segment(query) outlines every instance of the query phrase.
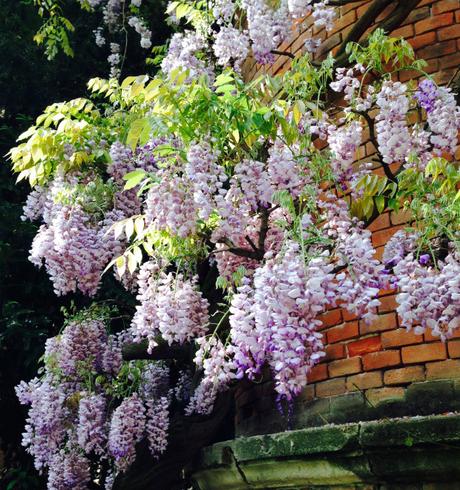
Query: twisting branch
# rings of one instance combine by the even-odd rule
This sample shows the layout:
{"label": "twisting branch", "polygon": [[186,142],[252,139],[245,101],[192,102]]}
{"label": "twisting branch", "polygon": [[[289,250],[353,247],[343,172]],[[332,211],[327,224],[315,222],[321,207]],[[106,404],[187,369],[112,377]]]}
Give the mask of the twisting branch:
{"label": "twisting branch", "polygon": [[400,26],[402,23],[411,12],[422,0],[399,0],[398,5],[377,27],[382,29],[386,32],[389,33]]}
{"label": "twisting branch", "polygon": [[[354,3],[361,3],[367,0],[330,0],[328,3],[328,5],[333,6],[342,6]],[[314,3],[317,3],[321,0],[318,0]]]}
{"label": "twisting branch", "polygon": [[388,164],[384,160],[383,156],[380,151],[378,145],[375,133],[375,127],[374,120],[370,117],[368,113],[363,111],[359,111],[352,109],[352,112],[361,116],[366,120],[369,130],[369,136],[370,140],[375,148],[378,158],[381,164],[387,178],[392,182],[398,182],[395,176],[392,172]]}
{"label": "twisting branch", "polygon": [[247,235],[246,234],[245,239],[253,249],[253,250],[257,252],[258,250],[257,246],[255,244],[252,239],[251,239],[249,235]]}
{"label": "twisting branch", "polygon": [[260,260],[259,255],[260,257],[259,251],[256,246],[255,250],[251,250],[241,247],[235,247],[231,241],[227,239],[223,239],[218,242],[225,244],[228,248],[225,250],[232,253],[235,255],[256,260]]}
{"label": "twisting branch", "polygon": [[337,54],[337,59],[345,54],[346,45],[350,42],[358,42],[369,27],[371,27],[374,23],[376,19],[385,9],[385,8],[395,1],[393,0],[375,0],[355,24],[343,42]]}
{"label": "twisting branch", "polygon": [[[345,51],[347,43],[352,42],[360,42],[361,45],[366,46],[368,42],[368,38],[360,41],[361,37],[368,28],[372,26],[378,16],[389,5],[395,0],[374,0],[374,2],[356,24],[342,44],[336,56],[336,66],[345,66],[348,61],[348,57]],[[385,19],[376,25],[374,30],[378,28],[382,29],[387,33],[391,33],[394,29],[398,28],[411,12],[422,0],[396,0],[397,3],[396,7],[392,11]]]}
{"label": "twisting branch", "polygon": [[292,59],[295,59],[295,55],[291,53],[286,51],[276,50],[271,50],[271,54],[282,56],[286,56]]}
{"label": "twisting branch", "polygon": [[266,238],[269,228],[268,221],[269,223],[269,217],[272,210],[265,208],[261,212],[261,223],[259,232],[258,247],[259,250],[264,256],[265,252],[265,242]]}

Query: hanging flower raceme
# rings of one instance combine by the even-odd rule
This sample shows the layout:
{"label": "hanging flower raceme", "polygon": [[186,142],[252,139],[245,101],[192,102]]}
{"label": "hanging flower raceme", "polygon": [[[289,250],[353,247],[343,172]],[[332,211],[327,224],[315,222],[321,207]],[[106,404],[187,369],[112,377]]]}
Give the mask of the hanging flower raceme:
{"label": "hanging flower raceme", "polygon": [[375,257],[375,250],[372,244],[371,232],[364,229],[360,223],[350,217],[348,207],[344,201],[333,199],[332,201],[324,202],[321,207],[326,211],[323,231],[328,238],[333,240],[335,247],[333,252],[335,261],[335,267],[339,270],[335,276],[336,288],[336,294],[335,301],[339,301],[348,311],[361,317],[368,321],[372,321],[376,314],[380,302],[377,298],[379,291],[388,285],[383,266]]}
{"label": "hanging flower raceme", "polygon": [[232,60],[235,71],[240,72],[242,64],[247,57],[249,50],[249,39],[246,33],[232,27],[221,27],[219,31],[215,36],[215,41],[213,45],[213,49],[217,59],[218,64],[224,66],[229,66]]}
{"label": "hanging flower raceme", "polygon": [[191,31],[187,31],[183,33],[176,33],[172,36],[168,52],[161,65],[162,70],[168,77],[176,70],[187,70],[189,73],[189,81],[197,78],[203,75],[208,75],[212,80],[213,76],[213,70],[205,64],[203,60],[199,59],[195,54],[205,48],[206,44],[204,40],[195,32]]}
{"label": "hanging flower raceme", "polygon": [[229,355],[229,351],[225,348],[220,339],[215,336],[209,337],[202,337],[196,340],[199,347],[195,355],[194,361],[198,368],[203,371],[203,375],[199,385],[193,393],[184,412],[189,415],[195,413],[204,415],[208,415],[212,412],[218,393],[228,388],[230,383],[234,377],[234,365]]}
{"label": "hanging flower raceme", "polygon": [[129,466],[134,462],[136,444],[142,440],[144,434],[146,419],[145,408],[143,403],[136,393],[124,399],[118,408],[115,410],[111,420],[108,442],[108,449],[109,453],[115,460],[116,467],[120,471],[126,471]]}
{"label": "hanging flower raceme", "polygon": [[380,91],[377,95],[376,103],[380,110],[376,117],[376,130],[379,149],[385,163],[391,164],[391,163],[404,161],[410,150],[410,135],[408,130],[406,117],[409,107],[409,102],[406,94],[407,86],[399,82],[385,81]]}
{"label": "hanging flower raceme", "polygon": [[104,455],[107,438],[107,427],[106,423],[107,413],[107,401],[103,394],[96,395],[84,396],[79,403],[78,418],[77,437],[78,443],[83,450],[88,454],[94,451],[97,455]]}
{"label": "hanging flower raceme", "polygon": [[89,460],[73,448],[61,449],[57,454],[55,454],[50,464],[48,480],[48,490],[87,490],[91,480]]}
{"label": "hanging flower raceme", "polygon": [[212,150],[208,143],[204,142],[200,144],[195,144],[190,147],[187,156],[187,163],[185,168],[185,172],[192,184],[193,192],[193,198],[198,210],[197,213],[200,219],[207,220],[211,214],[215,207],[214,195],[222,188],[223,184],[227,179],[223,167],[217,163],[218,153]]}
{"label": "hanging flower raceme", "polygon": [[402,325],[408,329],[414,328],[415,333],[420,334],[425,332],[428,327],[434,336],[438,336],[444,341],[452,335],[455,329],[460,328],[460,282],[459,278],[460,264],[458,253],[451,251],[444,260],[439,260],[435,263],[431,254],[420,254],[417,258],[416,247],[417,234],[410,235],[400,230],[390,240],[385,247],[384,260],[388,268],[392,268],[394,273],[394,284],[399,289],[395,299],[399,305],[397,311]]}
{"label": "hanging flower raceme", "polygon": [[[36,378],[27,383],[22,382],[15,388],[19,401],[25,405],[30,405],[23,441],[38,470],[48,469],[48,489],[60,489],[87,488],[92,471],[105,472],[112,463],[116,471],[111,473],[112,480],[119,471],[125,471],[134,460],[136,443],[145,438],[148,442],[152,453],[156,458],[166,449],[170,398],[169,369],[157,363],[130,364],[128,370],[121,371],[121,341],[129,339],[126,334],[114,336],[106,334],[103,311],[90,309],[79,314],[68,322],[60,335],[47,341],[44,358],[45,364],[44,375],[40,380]],[[129,386],[128,395],[119,399],[117,393],[122,382]],[[139,372],[139,378],[135,383],[129,372]],[[129,384],[123,379],[127,371]]]}
{"label": "hanging flower raceme", "polygon": [[151,455],[157,458],[166,450],[169,424],[169,401],[168,397],[164,396],[157,400],[151,400],[147,401],[147,408],[146,415],[147,419],[146,424],[146,431],[149,448]]}
{"label": "hanging flower raceme", "polygon": [[266,263],[254,273],[254,305],[255,325],[258,341],[265,352],[274,374],[275,388],[280,398],[290,400],[299,393],[306,384],[310,370],[324,355],[322,336],[316,329],[321,323],[316,317],[322,312],[330,301],[334,289],[332,272],[333,266],[329,264],[326,257],[314,258],[305,263],[299,244],[289,241],[285,248],[276,257],[268,255]]}
{"label": "hanging flower raceme", "polygon": [[460,126],[460,111],[457,106],[455,97],[450,88],[440,87],[437,91],[436,98],[429,111],[427,111],[427,119],[431,133],[430,141],[433,146],[436,153],[440,155],[444,152],[454,155],[457,148],[457,137]]}
{"label": "hanging flower raceme", "polygon": [[158,170],[157,177],[160,181],[153,185],[146,196],[146,218],[147,224],[151,225],[155,230],[165,230],[172,234],[184,238],[195,233],[198,210],[194,198],[193,185],[189,178],[185,175],[180,175],[178,168],[172,166]]}
{"label": "hanging flower raceme", "polygon": [[170,344],[174,342],[184,343],[202,335],[206,332],[208,321],[208,303],[197,289],[197,277],[187,281],[181,274],[176,275],[161,273],[156,265],[149,262],[142,267],[139,277],[139,293],[138,298],[141,303],[138,307],[132,325],[134,336],[139,339],[146,337],[149,341],[149,352],[157,344],[156,337],[160,336]]}
{"label": "hanging flower raceme", "polygon": [[360,145],[362,140],[362,126],[357,120],[345,126],[339,127],[329,126],[328,139],[329,147],[333,155],[331,164],[334,174],[342,184],[351,179],[353,172],[353,163],[355,159],[356,152]]}

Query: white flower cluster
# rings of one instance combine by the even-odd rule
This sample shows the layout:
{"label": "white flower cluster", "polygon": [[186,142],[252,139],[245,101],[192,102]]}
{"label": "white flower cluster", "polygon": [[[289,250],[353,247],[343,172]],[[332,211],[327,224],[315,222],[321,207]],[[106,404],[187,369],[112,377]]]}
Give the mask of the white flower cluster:
{"label": "white flower cluster", "polygon": [[205,41],[195,31],[186,31],[183,33],[176,33],[172,36],[167,54],[163,60],[161,66],[163,72],[169,77],[174,70],[188,70],[190,79],[198,78],[203,75],[208,75],[212,80],[212,72],[205,62],[197,57],[195,54],[205,48]]}
{"label": "white flower cluster", "polygon": [[139,293],[137,298],[140,302],[136,309],[136,313],[132,322],[132,329],[134,337],[138,339],[147,338],[149,342],[149,350],[156,346],[155,338],[160,335],[170,344],[174,342],[183,343],[205,334],[208,322],[208,304],[196,287],[197,281],[196,277],[190,281],[185,279],[180,275],[175,276],[161,272],[156,264],[152,262],[146,262],[141,268],[138,281],[138,287]]}
{"label": "white flower cluster", "polygon": [[241,66],[247,57],[249,50],[249,38],[245,33],[233,27],[229,27],[223,26],[215,36],[215,41],[213,45],[213,49],[219,65],[226,66],[230,65],[232,59],[234,68],[237,72],[241,72]]}
{"label": "white flower cluster", "polygon": [[333,155],[331,164],[334,174],[341,183],[351,179],[353,172],[353,164],[357,150],[361,144],[362,138],[362,126],[358,121],[354,121],[349,124],[339,127],[332,125],[329,126],[328,135],[328,141],[329,147]]}
{"label": "white flower cluster", "polygon": [[234,364],[229,358],[227,350],[219,339],[215,336],[209,337],[202,337],[197,340],[199,347],[196,353],[194,361],[199,368],[203,370],[203,375],[202,380],[190,399],[189,403],[184,412],[189,415],[195,413],[206,415],[211,414],[218,393],[226,389],[231,381],[234,377],[233,370]]}
{"label": "white flower cluster", "polygon": [[399,82],[385,81],[380,91],[377,95],[376,103],[380,110],[376,117],[376,130],[379,149],[384,161],[388,164],[399,162],[404,162],[410,151],[410,134],[408,129],[406,117],[409,107],[409,102],[406,94],[407,86]]}
{"label": "white flower cluster", "polygon": [[438,154],[445,152],[454,155],[457,148],[457,138],[460,127],[460,111],[457,106],[454,94],[448,88],[440,87],[437,91],[437,95],[434,104],[433,109],[427,113],[427,120],[432,134],[430,138],[431,143]]}
{"label": "white flower cluster", "polygon": [[136,32],[141,36],[140,46],[145,49],[151,48],[152,44],[151,40],[152,32],[146,27],[145,22],[136,16],[131,16],[128,21],[129,26],[133,27]]}

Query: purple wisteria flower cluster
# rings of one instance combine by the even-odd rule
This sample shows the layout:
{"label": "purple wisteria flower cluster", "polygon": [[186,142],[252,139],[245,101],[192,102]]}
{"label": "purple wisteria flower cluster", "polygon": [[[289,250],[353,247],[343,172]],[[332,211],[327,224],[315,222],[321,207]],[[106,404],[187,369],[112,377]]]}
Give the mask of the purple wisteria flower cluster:
{"label": "purple wisteria flower cluster", "polygon": [[45,368],[43,376],[17,386],[16,391],[19,401],[30,407],[22,442],[34,459],[38,471],[48,470],[48,489],[55,490],[87,489],[91,482],[92,474],[107,475],[106,488],[110,488],[116,474],[125,471],[135,459],[137,443],[144,439],[148,441],[152,456],[157,457],[167,448],[167,430],[169,422],[169,371],[161,365],[143,362],[140,367],[142,373],[138,385],[129,387],[132,395],[120,398],[116,390],[123,382],[121,348],[122,336],[109,335],[106,330],[105,313],[94,308],[78,314],[75,318],[69,319],[61,334],[47,341],[45,356]]}

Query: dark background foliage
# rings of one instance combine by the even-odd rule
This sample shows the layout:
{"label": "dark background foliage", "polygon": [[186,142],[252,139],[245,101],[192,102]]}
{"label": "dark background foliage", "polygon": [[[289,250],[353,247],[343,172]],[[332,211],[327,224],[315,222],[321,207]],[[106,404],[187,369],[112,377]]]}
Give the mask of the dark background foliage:
{"label": "dark background foliage", "polygon": [[[28,380],[36,375],[39,359],[43,352],[45,340],[58,332],[62,323],[61,306],[69,306],[70,300],[82,305],[88,300],[78,297],[59,298],[54,295],[51,284],[45,272],[37,269],[28,261],[28,251],[37,228],[36,224],[20,220],[23,204],[29,191],[27,184],[16,185],[5,155],[14,144],[17,136],[29,126],[48,104],[86,95],[87,79],[96,76],[107,76],[109,68],[106,60],[109,48],[97,48],[92,31],[99,25],[99,16],[81,11],[76,0],[65,0],[64,12],[77,28],[71,39],[75,54],[72,59],[60,53],[53,61],[47,61],[42,49],[32,41],[41,21],[31,0],[0,0],[0,254],[0,488],[32,490],[45,487],[43,478],[39,477],[33,468],[32,461],[20,444],[26,413],[16,400],[13,387],[23,379]],[[153,28],[153,45],[163,44],[170,33],[163,16],[165,6],[162,0],[145,0],[143,9]],[[146,52],[140,49],[138,38],[132,32],[123,75],[144,73]],[[127,303],[127,297],[107,278],[109,289],[104,288],[106,297],[117,298],[118,303]]]}

